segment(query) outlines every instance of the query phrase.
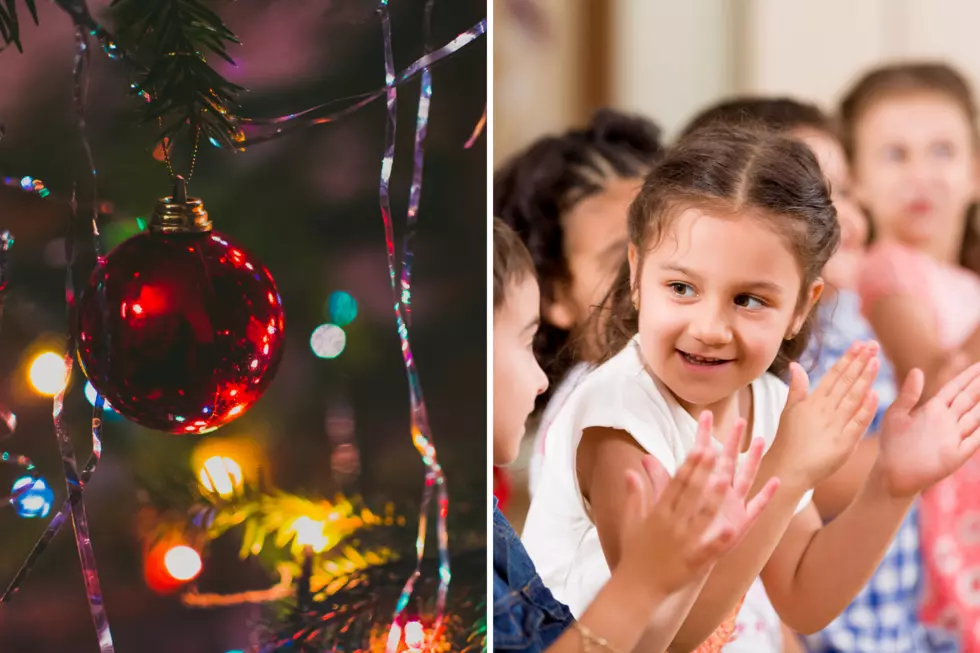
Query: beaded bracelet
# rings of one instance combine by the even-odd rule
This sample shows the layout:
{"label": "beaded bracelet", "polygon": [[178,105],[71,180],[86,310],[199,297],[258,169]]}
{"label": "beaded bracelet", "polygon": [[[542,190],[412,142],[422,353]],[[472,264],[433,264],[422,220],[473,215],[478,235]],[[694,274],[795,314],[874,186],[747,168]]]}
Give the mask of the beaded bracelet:
{"label": "beaded bracelet", "polygon": [[602,637],[596,634],[586,626],[577,620],[572,623],[580,633],[582,640],[584,653],[592,653],[592,647],[595,645],[611,653],[620,653],[612,644]]}

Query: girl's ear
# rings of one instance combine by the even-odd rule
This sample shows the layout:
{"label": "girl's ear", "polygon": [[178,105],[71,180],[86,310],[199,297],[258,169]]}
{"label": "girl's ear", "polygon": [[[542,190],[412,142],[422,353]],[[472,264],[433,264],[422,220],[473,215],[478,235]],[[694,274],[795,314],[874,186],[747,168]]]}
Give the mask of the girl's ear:
{"label": "girl's ear", "polygon": [[639,264],[639,253],[637,247],[632,243],[628,243],[628,260],[630,275],[631,298],[633,302],[634,306],[638,305],[638,297],[635,296],[636,289],[638,286]]}
{"label": "girl's ear", "polygon": [[791,325],[791,329],[786,335],[786,339],[789,340],[796,336],[802,328],[806,319],[820,298],[826,284],[822,278],[817,278],[809,287],[806,300],[797,313]]}

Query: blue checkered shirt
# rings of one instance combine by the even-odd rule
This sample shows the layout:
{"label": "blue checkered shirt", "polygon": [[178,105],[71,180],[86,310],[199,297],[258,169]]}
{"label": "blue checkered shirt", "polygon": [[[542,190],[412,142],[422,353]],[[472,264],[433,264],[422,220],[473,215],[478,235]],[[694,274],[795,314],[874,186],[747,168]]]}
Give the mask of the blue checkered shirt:
{"label": "blue checkered shirt", "polygon": [[[953,635],[945,631],[926,626],[919,620],[918,613],[922,589],[922,568],[917,508],[913,506],[873,576],[845,611],[824,630],[803,639],[810,653],[957,653],[959,647]],[[860,313],[860,300],[854,292],[840,291],[836,301],[820,307],[817,314],[820,338],[810,345],[801,362],[809,374],[812,387],[847,350],[855,340],[868,340],[874,337],[870,326]],[[869,432],[878,431],[885,410],[895,398],[896,390],[893,367],[882,357],[880,370],[874,387],[879,396],[879,408]]]}

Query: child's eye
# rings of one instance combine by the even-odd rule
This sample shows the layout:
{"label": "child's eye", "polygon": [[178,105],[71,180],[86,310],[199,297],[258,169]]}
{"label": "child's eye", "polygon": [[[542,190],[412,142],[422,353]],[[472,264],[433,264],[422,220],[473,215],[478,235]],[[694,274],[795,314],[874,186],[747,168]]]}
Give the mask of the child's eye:
{"label": "child's eye", "polygon": [[675,295],[681,297],[693,297],[695,294],[694,288],[688,284],[681,282],[672,282],[667,285]]}
{"label": "child's eye", "polygon": [[903,148],[896,146],[886,147],[884,151],[884,158],[889,161],[900,162],[905,159],[905,152]]}
{"label": "child's eye", "polygon": [[953,158],[956,149],[949,143],[938,143],[933,146],[932,150],[934,155],[940,158],[946,159]]}
{"label": "child's eye", "polygon": [[766,306],[766,303],[755,297],[748,295],[740,295],[735,298],[735,302],[738,306],[751,309],[758,309]]}

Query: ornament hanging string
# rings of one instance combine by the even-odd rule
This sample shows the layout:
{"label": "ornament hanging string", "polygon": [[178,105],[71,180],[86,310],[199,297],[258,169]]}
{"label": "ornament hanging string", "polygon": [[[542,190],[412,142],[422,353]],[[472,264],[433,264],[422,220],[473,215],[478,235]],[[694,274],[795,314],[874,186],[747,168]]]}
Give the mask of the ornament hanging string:
{"label": "ornament hanging string", "polygon": [[[69,320],[74,313],[76,295],[72,270],[75,256],[74,245],[74,229],[77,212],[77,203],[73,191],[68,231],[65,242],[66,270],[65,290],[69,321],[68,345],[65,357],[65,371],[64,384],[54,398],[53,413],[55,431],[58,441],[66,480],[77,549],[80,560],[88,605],[102,653],[113,653],[114,649],[95,559],[83,496],[83,483],[64,419],[64,397],[71,376],[75,351],[74,333]],[[80,28],[76,28],[76,54],[73,75],[73,98],[80,135],[92,177],[92,219],[97,257],[101,263],[103,256],[98,236],[97,174],[91,149],[87,136],[84,109],[89,77],[88,72],[89,47],[88,34]],[[93,471],[101,456],[101,430],[103,401],[101,396],[95,403],[92,425],[93,452],[91,457]]]}
{"label": "ornament hanging string", "polygon": [[451,55],[486,33],[486,18],[458,35],[451,41],[440,48],[422,56],[397,74],[393,71],[386,71],[386,82],[384,86],[371,92],[354,104],[329,114],[315,117],[311,116],[335,103],[334,101],[317,105],[299,112],[273,118],[260,119],[240,118],[238,122],[245,139],[235,144],[237,148],[243,148],[272,140],[295,130],[333,122],[352,114],[383,96],[388,96],[391,90],[408,82],[435,63]]}
{"label": "ornament hanging string", "polygon": [[485,127],[487,119],[487,109],[485,105],[484,111],[473,131],[470,137],[464,145],[464,149],[470,149],[475,143]]}
{"label": "ornament hanging string", "polygon": [[451,577],[446,520],[448,509],[448,498],[443,471],[438,461],[429,426],[425,401],[411,349],[405,308],[411,304],[411,236],[416,224],[421,188],[421,171],[432,86],[427,67],[424,71],[417,119],[413,162],[414,166],[403,265],[408,265],[408,272],[403,266],[400,291],[397,282],[394,233],[390,204],[390,178],[394,162],[397,106],[397,90],[387,0],[382,0],[379,7],[385,52],[387,116],[384,154],[382,160],[379,190],[379,203],[384,224],[389,272],[394,302],[393,307],[409,386],[412,441],[421,456],[426,470],[416,545],[416,568],[406,582],[396,604],[387,639],[386,652],[391,653],[398,649],[403,625],[400,619],[412,596],[414,585],[420,576],[428,525],[428,513],[433,491],[437,492],[437,539],[439,551],[439,584],[435,609],[435,626],[431,636],[438,636],[444,617],[446,596]]}
{"label": "ornament hanging string", "polygon": [[[412,244],[416,228],[418,211],[420,203],[422,182],[424,150],[432,91],[431,70],[427,67],[421,70],[420,92],[413,152],[413,169],[407,213],[406,230],[403,243],[401,274],[401,304],[404,319],[407,327],[411,327],[411,278],[413,251]],[[385,50],[386,82],[390,82],[390,77],[394,77],[394,63],[389,29],[385,37]],[[431,14],[434,4],[433,0],[427,0],[425,7],[425,39],[426,55],[429,50],[429,35],[431,20]],[[395,87],[389,90],[389,112],[393,111],[390,103],[395,100]],[[395,133],[392,127],[392,138]]]}
{"label": "ornament hanging string", "polygon": [[[63,419],[64,395],[73,368],[74,346],[73,330],[69,328],[68,344],[65,356],[64,387],[55,395],[53,403],[53,419],[68,490],[68,497],[37,542],[26,560],[0,599],[0,604],[9,600],[18,589],[48,545],[70,516],[74,525],[76,546],[78,551],[86,590],[86,596],[99,644],[101,653],[114,653],[112,638],[104,605],[83,499],[84,487],[95,471],[101,456],[101,436],[104,399],[97,395],[93,411],[92,428],[93,452],[80,473]],[[99,262],[104,260],[98,228],[98,206],[96,184],[96,168],[85,130],[84,105],[88,79],[88,36],[82,28],[76,28],[76,56],[73,74],[73,98],[81,137],[92,177],[92,225],[96,255]],[[72,314],[76,296],[72,272],[74,260],[74,230],[77,207],[76,196],[72,193],[70,218],[65,242],[66,266],[65,292],[68,315]],[[35,181],[33,190],[39,190]]]}

